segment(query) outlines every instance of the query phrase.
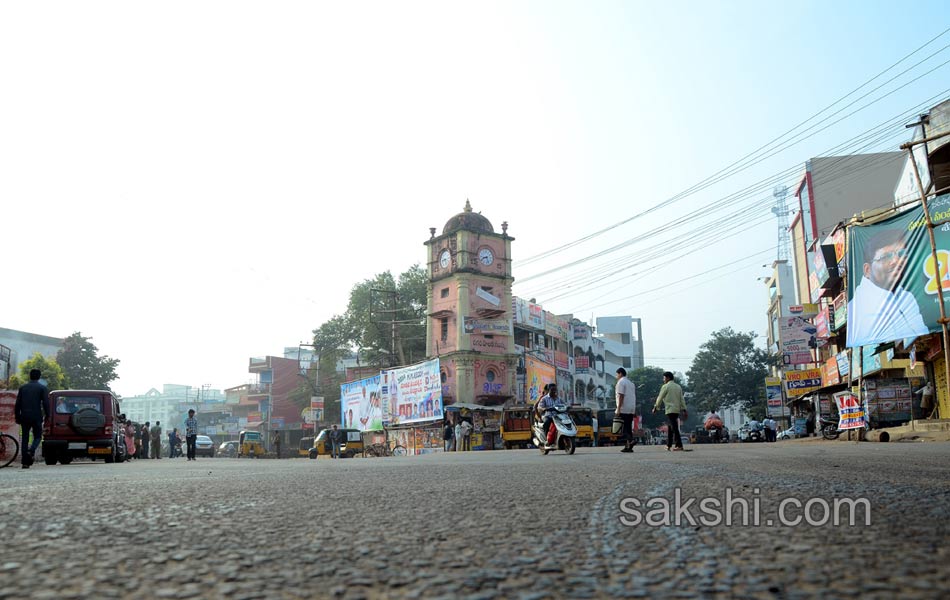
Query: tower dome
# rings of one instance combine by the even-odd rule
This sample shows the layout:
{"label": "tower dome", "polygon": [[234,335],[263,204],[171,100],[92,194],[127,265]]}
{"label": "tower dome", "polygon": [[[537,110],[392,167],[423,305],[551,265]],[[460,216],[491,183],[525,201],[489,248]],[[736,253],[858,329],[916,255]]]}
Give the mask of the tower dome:
{"label": "tower dome", "polygon": [[473,212],[469,201],[467,199],[463,212],[457,214],[449,219],[445,225],[442,232],[443,235],[460,230],[465,230],[486,233],[494,233],[493,227],[490,221],[485,217],[478,213]]}

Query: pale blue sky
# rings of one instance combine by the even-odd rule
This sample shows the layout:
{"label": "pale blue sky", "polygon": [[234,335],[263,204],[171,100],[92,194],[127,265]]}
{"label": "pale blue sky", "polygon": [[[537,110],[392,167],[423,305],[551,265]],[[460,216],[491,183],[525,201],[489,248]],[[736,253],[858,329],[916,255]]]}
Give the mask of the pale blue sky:
{"label": "pale blue sky", "polygon": [[[0,184],[10,279],[28,281],[29,266],[38,265],[46,292],[7,294],[0,325],[60,337],[79,329],[122,363],[116,389],[128,396],[168,382],[225,388],[248,381],[247,357],[274,354],[309,337],[312,329],[344,308],[351,284],[388,268],[398,272],[425,259],[423,241],[469,200],[497,226],[507,219],[517,260],[542,252],[649,208],[736,160],[824,107],[950,26],[947,2],[664,3],[594,2],[309,2],[29,3],[0,5],[0,75],[8,91],[0,99]],[[757,280],[772,254],[739,262],[714,281],[675,282],[775,245],[773,220],[733,239],[682,248],[689,255],[641,277],[629,276],[597,290],[548,301],[574,272],[516,284],[516,294],[535,295],[551,310],[588,317],[623,313],[643,317],[647,362],[684,372],[699,345],[720,327],[765,331],[765,293]],[[726,181],[542,263],[515,267],[518,280],[703,210],[712,201],[804,161],[950,87],[950,64],[832,128]],[[628,252],[642,257],[698,226],[695,222],[585,266],[588,272]],[[90,279],[113,287],[107,296],[72,293]],[[589,307],[658,287],[669,289],[593,309]],[[950,45],[950,33],[917,57]],[[948,49],[915,73],[950,59]],[[747,222],[768,217],[764,204]],[[624,273],[661,265],[662,259]]]}

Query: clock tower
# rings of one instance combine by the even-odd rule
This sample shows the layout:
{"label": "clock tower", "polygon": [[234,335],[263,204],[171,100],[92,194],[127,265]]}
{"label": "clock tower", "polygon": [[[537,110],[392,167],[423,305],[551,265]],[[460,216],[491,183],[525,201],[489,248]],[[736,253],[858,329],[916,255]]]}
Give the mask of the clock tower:
{"label": "clock tower", "polygon": [[493,406],[509,403],[516,398],[516,370],[519,360],[514,348],[512,317],[511,237],[507,233],[507,223],[502,223],[502,232],[498,235],[488,219],[473,210],[467,200],[463,211],[449,219],[439,236],[432,227],[427,245],[429,282],[427,294],[427,357],[439,357],[444,403],[448,406],[459,403]]}

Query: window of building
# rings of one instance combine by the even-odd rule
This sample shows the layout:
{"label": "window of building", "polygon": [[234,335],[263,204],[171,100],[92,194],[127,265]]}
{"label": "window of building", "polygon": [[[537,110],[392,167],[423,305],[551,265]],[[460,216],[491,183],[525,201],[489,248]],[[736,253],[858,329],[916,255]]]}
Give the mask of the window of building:
{"label": "window of building", "polygon": [[631,341],[631,334],[629,333],[621,333],[621,343],[625,345],[629,345]]}
{"label": "window of building", "polygon": [[443,368],[440,372],[440,379],[442,384],[445,384],[447,381],[447,371]]}
{"label": "window of building", "polygon": [[488,369],[486,373],[486,381],[490,383],[494,381],[496,377],[495,373],[492,369]]}
{"label": "window of building", "polygon": [[622,363],[623,363],[624,368],[630,369],[632,365],[631,364],[631,358],[629,357],[623,357]]}
{"label": "window of building", "polygon": [[449,295],[449,289],[447,286],[446,288],[442,288],[440,291],[440,297],[443,298],[447,298]]}
{"label": "window of building", "polygon": [[448,318],[441,318],[440,323],[441,341],[447,341],[448,335]]}
{"label": "window of building", "polygon": [[493,291],[493,287],[491,286],[480,286],[481,290],[491,293]]}

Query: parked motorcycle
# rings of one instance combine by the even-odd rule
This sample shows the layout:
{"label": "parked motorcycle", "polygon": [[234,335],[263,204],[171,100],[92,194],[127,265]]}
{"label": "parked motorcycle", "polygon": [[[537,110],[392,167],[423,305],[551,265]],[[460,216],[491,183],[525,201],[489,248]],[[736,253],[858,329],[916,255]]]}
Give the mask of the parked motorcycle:
{"label": "parked motorcycle", "polygon": [[569,454],[574,454],[576,446],[577,427],[570,415],[566,405],[555,405],[552,417],[552,425],[555,429],[555,439],[552,448],[546,445],[547,434],[544,430],[544,420],[535,420],[532,426],[532,434],[533,442],[540,450],[543,455],[547,455],[552,449],[560,449]]}
{"label": "parked motorcycle", "polygon": [[838,429],[839,421],[836,419],[828,419],[821,417],[819,421],[823,438],[829,440],[836,440],[840,435],[842,431]]}

